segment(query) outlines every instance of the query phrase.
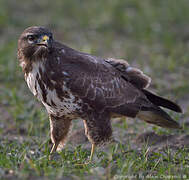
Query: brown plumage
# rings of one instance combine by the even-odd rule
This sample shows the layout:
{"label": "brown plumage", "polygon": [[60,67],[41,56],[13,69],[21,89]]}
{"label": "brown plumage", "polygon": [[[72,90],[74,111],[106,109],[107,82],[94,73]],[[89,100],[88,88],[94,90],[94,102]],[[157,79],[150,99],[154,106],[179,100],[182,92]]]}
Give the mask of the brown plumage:
{"label": "brown plumage", "polygon": [[48,29],[41,27],[30,27],[22,33],[18,41],[18,57],[25,76],[25,79],[31,91],[43,104],[46,108],[50,118],[51,138],[54,144],[52,151],[55,151],[60,144],[64,145],[71,123],[72,119],[78,118],[82,118],[84,122],[86,134],[88,138],[93,145],[91,157],[92,158],[94,147],[113,140],[110,120],[112,116],[126,116],[134,118],[137,117],[149,123],[155,124],[163,127],[172,128],[180,128],[179,124],[173,120],[166,112],[162,110],[159,106],[165,107],[177,112],[181,112],[181,108],[176,104],[166,99],[160,97],[146,90],[150,83],[150,78],[138,69],[131,67],[126,61],[109,58],[105,59],[77,51],[62,44],[54,40],[51,33]]}

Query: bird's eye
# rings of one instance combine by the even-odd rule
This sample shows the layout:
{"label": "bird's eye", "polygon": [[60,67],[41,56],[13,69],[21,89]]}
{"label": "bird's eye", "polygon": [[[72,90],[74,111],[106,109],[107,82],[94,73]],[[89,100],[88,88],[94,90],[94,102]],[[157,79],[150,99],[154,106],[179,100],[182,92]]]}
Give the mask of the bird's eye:
{"label": "bird's eye", "polygon": [[35,42],[34,41],[36,37],[33,35],[28,35],[27,38],[29,43]]}

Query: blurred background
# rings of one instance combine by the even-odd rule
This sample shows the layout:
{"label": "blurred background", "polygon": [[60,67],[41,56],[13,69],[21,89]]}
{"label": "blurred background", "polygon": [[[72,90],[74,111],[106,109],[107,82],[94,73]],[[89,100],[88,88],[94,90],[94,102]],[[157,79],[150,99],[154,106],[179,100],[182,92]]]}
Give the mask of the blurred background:
{"label": "blurred background", "polygon": [[[139,68],[152,78],[152,82],[150,89],[161,95],[179,103],[184,110],[184,115],[172,114],[175,119],[185,124],[189,123],[189,4],[188,0],[144,0],[140,1],[136,0],[104,0],[98,1],[66,0],[62,1],[56,0],[51,1],[41,0],[25,1],[27,0],[0,0],[0,138],[2,143],[5,139],[12,142],[15,137],[25,136],[26,137],[38,137],[40,139],[48,135],[49,131],[49,124],[47,115],[44,107],[40,105],[30,92],[24,80],[24,77],[18,64],[17,55],[17,40],[25,28],[35,25],[45,26],[51,29],[54,34],[54,38],[75,49],[92,54],[97,56],[108,57],[122,58],[126,60],[132,65]],[[143,132],[148,125],[143,125]]]}

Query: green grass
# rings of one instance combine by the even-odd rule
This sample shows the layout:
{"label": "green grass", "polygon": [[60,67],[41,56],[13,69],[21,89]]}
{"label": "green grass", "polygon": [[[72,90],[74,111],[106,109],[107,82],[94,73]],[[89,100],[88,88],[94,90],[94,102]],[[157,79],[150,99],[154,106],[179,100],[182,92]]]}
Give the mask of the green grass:
{"label": "green grass", "polygon": [[1,142],[0,166],[3,167],[3,174],[12,173],[19,178],[28,178],[40,176],[47,176],[50,178],[56,177],[57,178],[64,176],[65,177],[73,177],[78,176],[83,179],[93,177],[105,179],[110,178],[122,176],[124,177],[135,176],[137,177],[142,176],[160,176],[158,177],[167,176],[175,176],[180,177],[184,175],[188,177],[188,165],[189,161],[188,150],[183,149],[178,151],[176,154],[171,154],[171,149],[167,149],[161,152],[157,153],[155,152],[149,155],[148,154],[149,149],[145,147],[139,152],[133,150],[127,152],[128,147],[125,145],[117,144],[116,146],[110,147],[111,151],[107,153],[100,151],[96,154],[96,162],[84,166],[78,165],[85,162],[89,155],[89,152],[83,149],[79,146],[72,150],[65,149],[60,153],[56,155],[56,160],[48,160],[49,153],[48,148],[48,144],[41,142],[30,142],[26,141],[21,144],[15,140],[10,143],[5,140]]}
{"label": "green grass", "polygon": [[[0,115],[0,179],[59,179],[63,178],[78,179],[127,179],[148,177],[150,179],[169,178],[167,179],[189,178],[189,145],[181,146],[175,150],[173,145],[158,149],[158,146],[142,143],[138,149],[135,145],[139,145],[134,141],[141,133],[153,131],[159,135],[176,134],[179,138],[189,133],[188,121],[189,113],[189,87],[188,83],[189,71],[189,37],[188,33],[189,23],[189,4],[187,0],[161,0],[155,1],[145,0],[141,1],[135,0],[84,1],[60,0],[48,1],[44,0],[31,2],[22,0],[18,2],[13,0],[0,0]],[[48,160],[50,146],[49,141],[49,124],[47,114],[45,110],[30,93],[27,87],[16,57],[17,47],[17,40],[21,32],[27,27],[34,25],[43,25],[51,28],[55,35],[55,38],[76,49],[104,57],[110,57],[123,58],[129,61],[132,65],[140,68],[153,79],[151,89],[162,95],[180,103],[184,110],[184,115],[171,114],[175,119],[180,121],[184,128],[185,132],[167,130],[149,125],[138,120],[114,121],[113,127],[121,143],[111,145],[106,149],[100,149],[96,151],[93,163],[85,166],[80,166],[76,164],[85,162],[90,154],[90,150],[86,143],[81,145],[67,145],[64,150],[56,154],[53,160]],[[74,121],[74,130],[79,129],[78,121]]]}

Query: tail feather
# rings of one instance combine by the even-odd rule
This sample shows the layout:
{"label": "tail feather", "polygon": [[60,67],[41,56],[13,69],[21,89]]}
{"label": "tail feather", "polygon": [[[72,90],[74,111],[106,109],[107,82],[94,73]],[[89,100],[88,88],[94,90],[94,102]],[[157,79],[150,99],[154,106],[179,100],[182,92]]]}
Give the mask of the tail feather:
{"label": "tail feather", "polygon": [[175,103],[169,100],[156,95],[151,92],[146,90],[146,89],[141,90],[143,91],[143,92],[147,97],[154,105],[164,107],[174,111],[177,112],[181,113],[182,111],[181,107]]}
{"label": "tail feather", "polygon": [[181,129],[180,125],[169,116],[166,112],[161,109],[162,108],[156,107],[158,108],[149,109],[151,110],[140,111],[137,115],[138,118],[147,122],[148,123],[154,124],[162,127],[168,128]]}

